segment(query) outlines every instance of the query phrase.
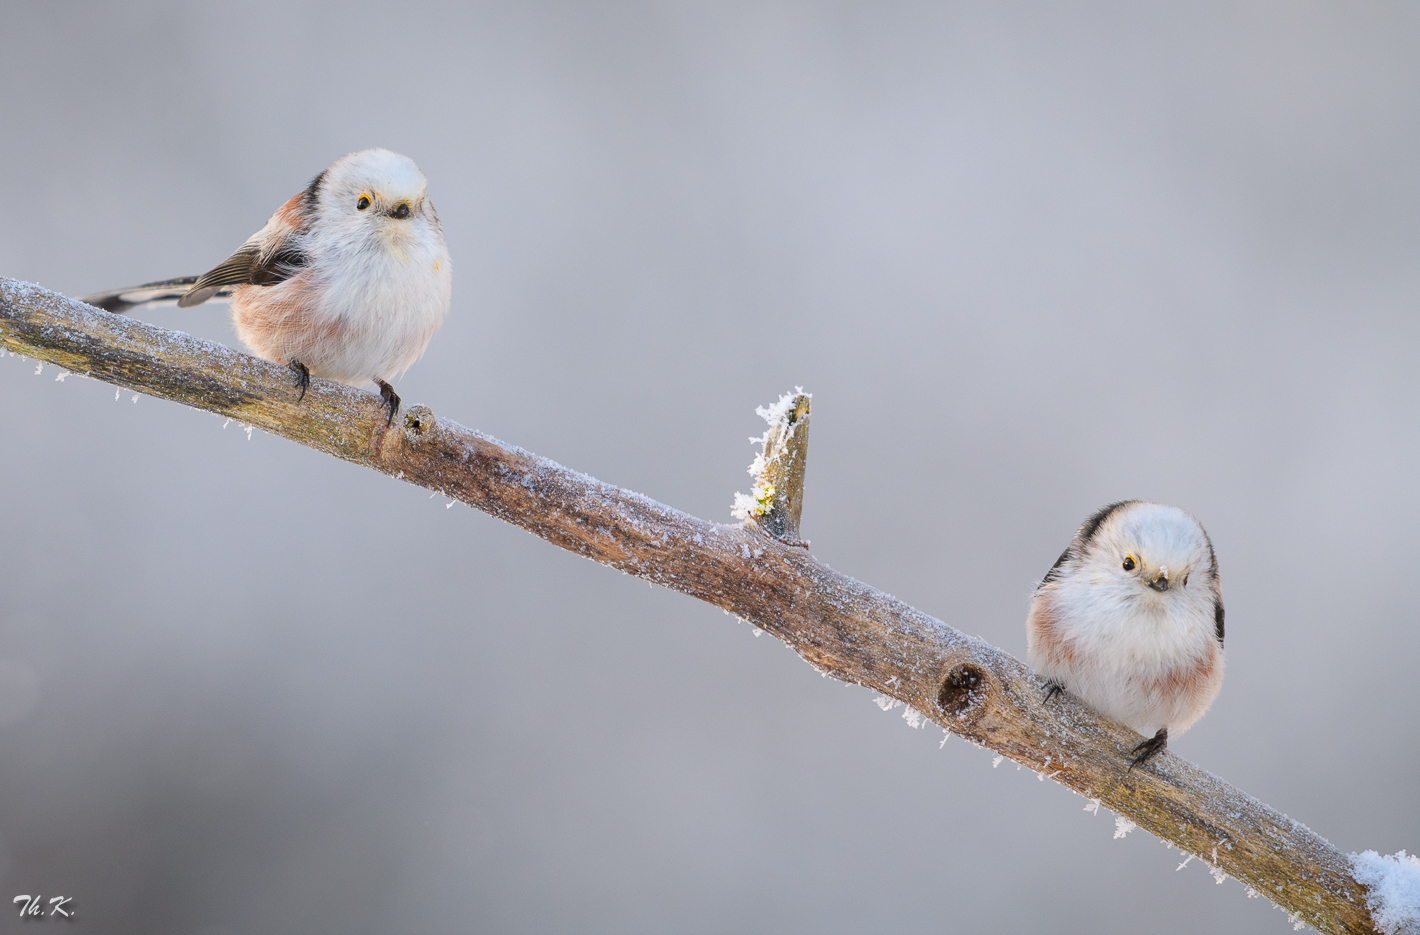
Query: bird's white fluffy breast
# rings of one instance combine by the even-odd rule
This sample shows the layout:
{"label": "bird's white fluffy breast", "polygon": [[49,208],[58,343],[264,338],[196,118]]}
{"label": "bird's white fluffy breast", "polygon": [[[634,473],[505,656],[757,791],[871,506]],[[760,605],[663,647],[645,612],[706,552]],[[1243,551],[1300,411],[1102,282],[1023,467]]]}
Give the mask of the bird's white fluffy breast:
{"label": "bird's white fluffy breast", "polygon": [[1176,737],[1200,718],[1220,691],[1225,659],[1214,635],[1213,603],[1189,600],[1165,612],[1135,605],[1105,593],[1084,593],[1068,583],[1060,588],[1047,587],[1038,592],[1032,605],[1028,628],[1030,662],[1046,677],[1055,679],[1094,709],[1146,735],[1166,726]]}
{"label": "bird's white fluffy breast", "polygon": [[416,361],[447,314],[451,298],[451,264],[441,236],[409,236],[390,242],[343,242],[337,230],[336,236],[313,234],[309,242],[312,261],[305,275],[317,286],[309,312],[316,323],[325,322],[349,336],[341,344],[340,359],[328,361],[324,367],[332,377],[350,382],[367,382],[375,378],[394,379]]}

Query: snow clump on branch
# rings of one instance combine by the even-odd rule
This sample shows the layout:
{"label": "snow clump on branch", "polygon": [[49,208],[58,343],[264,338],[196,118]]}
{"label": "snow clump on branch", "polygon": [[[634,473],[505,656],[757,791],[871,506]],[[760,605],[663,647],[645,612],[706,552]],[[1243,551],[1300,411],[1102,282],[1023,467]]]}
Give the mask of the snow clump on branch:
{"label": "snow clump on branch", "polygon": [[1404,849],[1393,855],[1383,856],[1374,850],[1351,855],[1355,879],[1368,887],[1367,907],[1377,928],[1385,935],[1420,935],[1420,855],[1407,855]]}

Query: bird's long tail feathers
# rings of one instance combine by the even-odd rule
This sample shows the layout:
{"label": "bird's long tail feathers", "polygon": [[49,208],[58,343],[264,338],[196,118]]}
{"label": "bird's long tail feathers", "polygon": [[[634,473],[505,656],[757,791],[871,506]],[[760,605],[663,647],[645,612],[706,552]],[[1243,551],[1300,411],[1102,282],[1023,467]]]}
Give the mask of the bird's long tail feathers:
{"label": "bird's long tail feathers", "polygon": [[[188,292],[198,280],[198,276],[187,276],[143,284],[127,288],[97,293],[82,297],[80,301],[107,311],[122,314],[141,306],[174,303]],[[223,298],[230,296],[232,288],[216,290],[214,297]]]}

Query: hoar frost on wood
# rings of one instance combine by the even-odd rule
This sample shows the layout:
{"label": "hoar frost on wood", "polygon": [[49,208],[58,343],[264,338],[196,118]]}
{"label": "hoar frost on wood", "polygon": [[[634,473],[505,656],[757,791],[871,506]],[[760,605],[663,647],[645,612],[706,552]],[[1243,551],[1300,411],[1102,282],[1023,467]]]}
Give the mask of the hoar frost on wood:
{"label": "hoar frost on wood", "polygon": [[750,494],[735,493],[731,514],[740,520],[754,520],[772,535],[794,544],[809,545],[797,539],[806,466],[811,394],[805,394],[800,386],[792,393],[784,394],[773,406],[757,408],[756,412],[769,424],[763,436],[749,439],[762,447],[747,470],[754,479]]}
{"label": "hoar frost on wood", "polygon": [[413,406],[390,427],[380,397],[316,378],[300,402],[288,369],[215,344],[102,311],[29,284],[0,279],[0,348],[80,375],[209,411],[461,501],[585,557],[713,604],[777,636],[821,672],[877,691],[973,744],[984,746],[1078,793],[1250,887],[1322,932],[1409,931],[1391,917],[1405,905],[1392,891],[1393,876],[1366,875],[1373,864],[1353,862],[1309,829],[1170,752],[1130,771],[1130,752],[1139,737],[1064,695],[1044,706],[1042,680],[1012,656],[820,563],[798,538],[809,416],[808,394],[793,393],[765,412],[769,421],[744,522],[733,526],[709,522],[600,481]]}

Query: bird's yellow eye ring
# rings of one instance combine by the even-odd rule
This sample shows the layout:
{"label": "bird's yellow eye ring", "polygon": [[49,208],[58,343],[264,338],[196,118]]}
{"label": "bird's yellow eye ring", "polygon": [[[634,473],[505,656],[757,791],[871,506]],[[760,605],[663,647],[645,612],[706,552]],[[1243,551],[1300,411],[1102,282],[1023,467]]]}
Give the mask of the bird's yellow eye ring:
{"label": "bird's yellow eye ring", "polygon": [[1137,563],[1133,555],[1126,555],[1123,561],[1122,566],[1125,571],[1131,571],[1135,569]]}
{"label": "bird's yellow eye ring", "polygon": [[363,193],[359,196],[357,203],[357,209],[363,211],[370,207],[371,203],[370,197],[367,194]]}

